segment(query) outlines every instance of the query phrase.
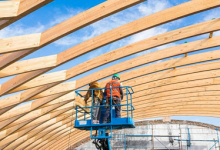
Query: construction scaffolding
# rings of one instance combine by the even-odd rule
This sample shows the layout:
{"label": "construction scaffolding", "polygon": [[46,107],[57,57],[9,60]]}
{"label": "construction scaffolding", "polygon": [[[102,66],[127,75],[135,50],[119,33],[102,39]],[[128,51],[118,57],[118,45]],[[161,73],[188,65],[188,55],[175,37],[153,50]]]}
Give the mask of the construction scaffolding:
{"label": "construction scaffolding", "polygon": [[[140,149],[153,150],[220,150],[219,139],[219,132],[218,128],[214,129],[213,128],[197,126],[197,124],[186,124],[184,121],[180,124],[167,123],[159,124],[153,124],[149,122],[136,123],[136,128],[132,129],[126,129],[120,130],[113,132],[111,140],[111,145],[112,149],[117,150],[123,150],[121,149],[128,150]],[[85,145],[80,147],[76,150],[83,150],[92,149],[95,147],[89,147],[90,143],[87,148],[85,143]]]}

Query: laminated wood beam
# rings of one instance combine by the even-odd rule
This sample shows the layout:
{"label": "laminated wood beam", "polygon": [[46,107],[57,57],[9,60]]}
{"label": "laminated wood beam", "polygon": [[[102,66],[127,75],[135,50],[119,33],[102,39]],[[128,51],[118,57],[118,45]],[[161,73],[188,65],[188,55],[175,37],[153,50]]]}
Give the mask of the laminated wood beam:
{"label": "laminated wood beam", "polygon": [[[80,72],[84,73],[85,71],[80,68],[85,68],[85,66],[89,64],[89,67],[84,70],[89,70],[94,68],[98,65],[103,65],[108,62],[111,62],[112,60],[116,60],[120,57],[123,58],[123,57],[134,53],[134,51],[136,52],[140,52],[135,43],[119,49],[100,56],[94,59],[76,66],[68,70],[61,72],[57,72],[44,75],[38,77],[22,85],[8,93],[16,92],[22,90],[39,86],[50,83],[57,82],[61,82],[69,79],[76,76],[76,75],[80,74]],[[218,36],[211,39],[206,39],[193,42],[176,46],[162,50],[154,52],[154,53],[147,54],[143,57],[139,57],[135,59],[130,60],[130,61],[134,61],[137,59],[142,59],[142,64],[148,63],[159,60],[178,55],[190,52],[192,52],[208,48],[215,47],[220,45],[218,41],[220,40],[220,36]],[[147,46],[142,47],[140,46],[139,47],[141,51],[144,49],[149,48],[150,45],[147,39],[142,41],[137,43],[139,43],[138,45],[146,45],[148,42]],[[113,59],[107,59],[111,57],[113,53],[118,57],[113,57]],[[133,51],[130,51],[129,47],[132,47]],[[157,42],[157,46],[161,44]],[[90,65],[95,63],[95,66]],[[102,60],[106,60],[104,62],[104,64]],[[219,24],[219,28],[220,30],[220,26]],[[116,52],[120,52],[119,54]],[[155,39],[154,42],[156,42]],[[178,32],[180,31],[175,31]],[[140,63],[141,65],[141,60]],[[79,68],[81,69],[76,69]],[[2,87],[3,89],[3,84]]]}
{"label": "laminated wood beam", "polygon": [[[148,79],[152,79],[147,76],[142,77],[139,79],[140,78],[135,79],[135,83],[132,84],[131,81],[128,85],[125,81],[123,84],[125,86],[127,85],[132,86],[134,91],[137,92],[147,89],[150,89],[163,86],[165,85],[166,86],[178,83],[204,79],[213,78],[220,76],[220,70],[214,70],[212,71],[208,71],[195,73],[178,76],[175,76],[170,78],[164,79],[157,81],[157,80],[153,82]],[[0,121],[9,117],[13,117],[26,113],[30,112],[38,108],[46,103],[48,103],[48,101],[44,99],[39,99],[43,102],[41,102],[37,100],[29,104],[19,107],[17,107],[6,113],[0,116]],[[73,98],[74,100],[74,92],[69,96]],[[36,103],[39,105],[35,106],[34,107],[34,103]],[[26,109],[26,111],[20,108],[22,107]],[[22,112],[19,112],[19,110],[23,110]],[[153,73],[154,77],[156,76]],[[71,99],[70,97],[68,100]],[[145,83],[148,82],[150,83]]]}
{"label": "laminated wood beam", "polygon": [[34,11],[47,4],[53,1],[53,0],[19,0],[15,1],[1,1],[0,4],[0,30],[14,22],[29,14]]}
{"label": "laminated wood beam", "polygon": [[[37,128],[40,131],[44,130],[47,127],[45,127],[45,123],[41,124],[43,123],[39,124],[39,122],[37,125],[33,126],[30,128],[28,128],[25,130],[22,129],[21,131],[19,130],[14,134],[10,135],[9,132],[13,132],[9,129],[10,130],[6,131],[7,135],[7,137],[1,140],[1,141],[0,145],[6,147],[4,146],[8,146],[11,143],[16,140],[19,140],[15,143],[20,142],[18,141],[22,139],[22,142],[29,137],[31,137],[32,134],[31,133],[33,133],[33,132],[36,133]],[[54,118],[52,124],[56,123],[57,120],[54,120]],[[51,124],[51,120],[46,124],[46,125],[49,124]],[[67,111],[71,109],[69,109],[64,110]],[[25,134],[27,133],[30,132],[30,133],[31,134]],[[70,107],[73,108],[73,107],[74,106]],[[66,117],[65,115],[64,117]],[[36,130],[33,130],[34,129]]]}
{"label": "laminated wood beam", "polygon": [[[115,41],[136,33],[153,27],[179,18],[199,12],[203,10],[212,9],[210,8],[217,7],[220,3],[212,0],[204,0],[201,2],[195,1],[191,1],[162,11],[149,16],[145,17],[122,26],[105,33],[98,36],[75,46],[57,55],[57,66],[58,66],[77,57],[82,55],[95,49],[103,46]],[[28,81],[25,77],[24,80],[25,81],[21,81],[17,84],[12,84],[11,80],[9,83],[4,83],[8,86],[2,87],[1,92],[2,95],[6,93],[24,83]],[[158,18],[157,16],[167,16],[159,19],[159,20],[155,19],[155,17]],[[185,10],[185,7],[187,11],[175,11],[180,9]],[[193,7],[193,5],[197,5],[199,7]],[[41,74],[36,74],[36,76],[40,75]],[[147,24],[143,22],[148,22],[148,24]],[[1,61],[1,56],[0,58],[0,63]],[[171,13],[171,12],[175,12],[176,13]],[[105,39],[104,43],[103,39]],[[89,45],[91,46],[86,46]]]}
{"label": "laminated wood beam", "polygon": [[[170,94],[166,96],[162,97],[156,97],[155,95],[155,98],[149,99],[150,96],[146,95],[140,95],[137,97],[133,99],[133,104],[138,105],[136,104],[147,103],[145,104],[149,103],[149,105],[153,104],[154,102],[165,101],[171,99],[177,99],[190,97],[207,96],[218,96],[220,95],[217,90],[220,88],[220,85],[216,85],[212,86],[209,86],[210,89],[199,92],[191,91],[189,93],[189,89],[193,89],[193,88],[181,89],[182,90],[185,92],[178,94],[174,95]],[[194,88],[194,89],[198,90],[199,88],[202,89],[202,88],[204,89],[207,87],[200,87],[198,88]],[[122,100],[122,104],[124,104],[127,102],[123,102]],[[162,95],[160,94],[162,93],[158,94],[158,95]],[[171,93],[174,91],[169,92]],[[217,89],[212,89],[215,88]],[[175,91],[176,93],[176,90]],[[215,90],[217,91],[214,91]]]}
{"label": "laminated wood beam", "polygon": [[135,100],[134,98],[134,106],[136,106],[135,103],[136,98]]}
{"label": "laminated wood beam", "polygon": [[[18,52],[9,53],[1,56],[0,57],[0,69],[2,69],[6,67],[16,61],[35,51],[44,46],[58,39],[84,27],[97,21],[103,18],[115,13],[132,6],[141,2],[146,1],[144,0],[117,0],[113,1],[107,1],[94,7],[79,14],[55,26],[41,33],[40,41],[37,41],[40,43],[39,46],[33,49],[23,51],[25,50],[23,49],[27,49],[31,48],[28,45],[19,49],[20,47],[13,46],[12,48],[7,48],[7,52],[18,51]],[[23,40],[19,41],[22,42],[26,42]],[[28,43],[33,46],[33,43]],[[28,3],[30,0],[26,0]],[[32,0],[30,1],[35,1],[37,0]],[[19,52],[18,50],[23,50]]]}
{"label": "laminated wood beam", "polygon": [[[59,132],[58,132],[53,135],[49,137],[50,136],[47,136],[43,137],[44,141],[48,141],[45,143],[49,143],[47,142],[51,141],[57,137],[59,137],[57,136],[61,133]],[[66,134],[66,132],[69,134],[70,127],[71,129],[74,128],[74,123],[69,122],[67,125],[68,128],[69,126],[69,130],[65,131],[64,134]],[[36,142],[32,144],[25,148],[34,149],[32,148],[36,148],[39,146],[35,145],[38,144]],[[82,116],[81,119],[83,119]]]}
{"label": "laminated wood beam", "polygon": [[[72,143],[73,141],[77,143],[78,141],[82,141],[80,140],[84,137],[90,136],[90,132],[86,131],[88,132],[84,131],[77,131],[79,132],[70,134],[71,139],[70,140]],[[67,146],[68,146],[69,138],[67,135],[63,136],[56,141],[50,141],[52,142],[42,147],[41,149],[50,149],[50,146],[48,146],[52,143],[53,144],[58,143],[60,144],[57,144],[58,147],[64,144]],[[76,136],[74,138],[74,134],[78,136]],[[52,144],[51,146],[53,146]]]}
{"label": "laminated wood beam", "polygon": [[[181,45],[173,47],[163,50],[159,51],[149,54],[145,55],[126,61],[119,64],[105,69],[97,72],[99,75],[104,73],[108,75],[104,75],[102,78],[106,77],[112,74],[111,68],[115,67],[116,66],[124,66],[114,71],[120,72],[129,69],[148,63],[165,58],[173,56],[184,53],[186,51],[194,51],[209,47],[216,46],[218,42],[218,38],[220,37],[214,37],[216,38],[202,40],[189,43],[187,45]],[[2,107],[0,108],[10,107],[8,106],[14,105],[18,102],[23,102],[20,100],[12,98],[14,99],[6,102],[3,98],[3,102],[4,100]],[[35,89],[30,89],[30,90],[23,92],[25,93],[17,94],[19,95],[27,93],[35,94],[37,90]],[[65,71],[60,73],[64,74],[61,77],[59,74],[58,79],[62,79],[66,78],[64,77],[66,73]],[[31,83],[41,83],[37,81],[42,78],[40,76],[38,80],[38,78]],[[82,87],[82,86],[86,85],[86,83],[84,83],[84,85],[77,86],[76,88]],[[47,89],[48,87],[48,85],[46,85],[45,87],[44,85],[43,89]],[[174,49],[179,49],[179,51],[174,51]],[[52,83],[52,86],[56,84],[57,83]],[[161,54],[165,53],[168,55],[163,55]],[[157,58],[158,55],[162,57]],[[40,87],[36,89],[41,89],[42,87]],[[206,57],[205,54],[201,54]],[[88,82],[87,80],[87,84],[89,83],[92,81]],[[186,60],[190,58],[187,57]],[[31,91],[36,91],[32,93]],[[26,99],[22,100],[25,101],[26,101]],[[154,71],[158,71],[160,70],[156,70]],[[84,79],[83,77],[83,81],[85,81]],[[7,104],[4,105],[4,102],[5,103]],[[9,98],[6,99],[10,99],[10,96]],[[215,58],[217,56],[216,54]],[[215,57],[210,57],[213,58]],[[153,72],[148,72],[151,73]],[[98,80],[101,78],[97,79]],[[11,96],[14,97],[16,96]],[[14,101],[15,103],[12,102]]]}
{"label": "laminated wood beam", "polygon": [[[198,83],[199,84],[199,86],[203,86],[204,84],[207,85],[207,83],[210,83],[211,85],[212,81],[210,80],[211,81],[206,83],[206,84],[205,83]],[[217,84],[215,81],[213,84]],[[204,55],[206,55],[206,56],[211,57],[205,54]],[[192,56],[189,56],[189,57],[192,57]],[[197,57],[195,56],[195,57]],[[148,93],[148,94],[150,94]],[[199,54],[200,55],[200,54]],[[212,56],[211,56],[212,57]],[[197,58],[198,58],[198,57]],[[149,70],[149,69],[148,70]]]}
{"label": "laminated wood beam", "polygon": [[[52,148],[54,143],[61,143],[56,145],[59,145],[65,142],[66,141],[68,141],[68,138],[69,134],[66,135],[61,135],[63,136],[59,137],[55,140],[51,141],[48,143],[47,143],[40,148],[39,150],[51,149]],[[75,132],[71,133],[71,142],[72,140],[77,141],[81,141],[79,140],[83,137],[82,136],[86,137],[84,136],[90,136],[90,134],[87,130],[87,133],[86,131],[76,130]],[[76,135],[75,136],[75,137],[72,136]],[[78,137],[80,138],[75,138]],[[68,147],[68,142],[67,145]]]}
{"label": "laminated wood beam", "polygon": [[167,116],[195,116],[212,117],[217,117],[219,118],[220,116],[218,110],[217,112],[215,111],[210,110],[212,109],[203,110],[205,109],[201,110],[193,110],[195,111],[191,110],[191,111],[187,109],[185,110],[174,110],[170,109],[172,110],[163,110],[160,112],[152,114],[146,114],[148,113],[147,110],[142,112],[139,112],[139,114],[135,114],[135,120],[147,119],[151,118],[155,118]]}
{"label": "laminated wood beam", "polygon": [[56,55],[52,55],[50,56],[49,56],[37,58],[17,62],[0,71],[0,78],[1,78],[17,74],[29,72],[38,70],[52,67],[56,65]]}
{"label": "laminated wood beam", "polygon": [[[43,129],[45,130],[40,130],[37,134],[33,136],[32,131],[29,136],[29,133],[28,135],[28,139],[27,141],[23,141],[23,143],[17,147],[15,148],[18,149],[23,149],[29,147],[35,147],[37,143],[37,141],[41,139],[45,141],[46,140],[50,137],[55,136],[57,135],[55,134],[59,134],[60,131],[68,127],[74,128],[73,127],[74,123],[71,123],[72,119],[71,115],[72,115],[71,111],[70,114],[68,118],[64,120],[63,120],[60,122],[58,122],[48,129],[48,128]],[[54,130],[48,134],[47,133],[48,131],[52,131],[50,130]],[[75,117],[72,118],[75,119]]]}
{"label": "laminated wood beam", "polygon": [[[205,84],[202,82],[197,83],[201,86]],[[217,71],[214,71],[213,74],[216,74]],[[218,84],[216,82],[212,84]],[[211,79],[209,82],[212,83]],[[29,113],[30,110],[27,109]],[[197,75],[194,76],[197,77]],[[210,77],[213,77],[213,76],[210,76]],[[179,87],[182,87],[182,86],[179,86]],[[42,102],[39,103],[42,104]],[[4,117],[4,118],[7,118],[7,117]],[[18,112],[16,112],[17,113],[19,114]],[[191,55],[190,57],[192,57]],[[158,84],[156,84],[157,86]],[[188,85],[190,85],[189,83]],[[166,90],[167,88],[165,88]],[[216,72],[214,73],[214,72]],[[212,75],[212,74],[210,73]],[[195,78],[195,79],[197,79]],[[148,93],[148,94],[150,94]],[[206,55],[207,56],[207,55]],[[195,56],[194,56],[195,57]],[[184,78],[183,78],[184,79]],[[206,81],[206,80],[205,80]],[[205,82],[206,83],[206,82]],[[154,84],[153,84],[154,85]],[[197,84],[196,84],[197,85]],[[200,84],[201,84],[201,85]],[[160,89],[161,89],[161,88]],[[155,91],[155,90],[154,91]],[[44,101],[43,101],[44,102]],[[48,102],[48,101],[47,101]],[[38,103],[38,102],[37,103]],[[14,111],[15,112],[15,111]],[[23,113],[23,112],[22,112]],[[26,112],[27,113],[27,112]],[[17,119],[17,118],[16,118]],[[8,122],[7,122],[8,123]]]}
{"label": "laminated wood beam", "polygon": [[[215,57],[220,55],[216,53],[217,51],[215,52],[209,52],[202,54],[198,54],[194,56],[190,56],[186,58],[181,58],[175,59],[160,63],[153,65],[153,69],[154,68],[161,68],[158,66],[163,66],[163,68],[162,70],[172,67],[173,66],[169,66],[169,64],[180,66],[182,65],[186,65],[191,63],[195,63],[199,61],[200,62],[201,60],[206,61],[208,57],[208,61],[211,57],[211,59],[216,59]],[[131,74],[131,72],[129,76],[125,76],[128,78],[127,79],[129,78],[127,77],[131,78],[137,76],[139,76],[150,73],[149,70],[153,72],[158,70],[153,70],[149,68],[152,67],[152,66],[148,66],[143,68],[138,69],[141,70],[145,70],[144,74],[143,71],[136,71],[141,73],[140,74],[140,75],[135,74]],[[45,93],[50,93],[49,96],[53,90],[56,93],[52,93],[55,94],[61,92],[68,92],[66,91],[60,91],[60,89],[63,89],[62,86],[60,88],[59,85],[56,91],[56,86],[54,89],[46,91]],[[68,85],[67,89],[69,91],[74,90],[75,87],[74,87],[72,83],[70,84],[69,85],[65,83],[65,85]],[[212,68],[212,65],[211,66],[210,64],[208,68]],[[174,62],[178,62],[180,64],[175,64]],[[202,58],[204,55],[207,58]],[[184,62],[184,59],[186,59],[188,60]],[[164,69],[164,64],[166,64],[166,66]],[[107,81],[105,81],[101,83],[105,83]],[[126,78],[125,79],[121,78],[123,79],[121,80],[126,80]],[[125,75],[127,74],[128,75],[128,73],[125,73]],[[198,56],[202,56],[202,57],[198,57]],[[36,97],[34,98],[38,98],[40,97]],[[186,62],[189,61],[190,63]],[[215,65],[213,65],[213,66],[217,66]],[[199,67],[200,69],[202,68],[200,67]],[[124,74],[121,75],[124,76]],[[86,76],[85,78],[87,78]],[[47,96],[46,94],[45,96]],[[200,59],[201,58],[203,59]],[[215,67],[213,68],[214,69]]]}
{"label": "laminated wood beam", "polygon": [[[33,136],[32,132],[36,132],[33,134],[35,134],[37,133],[37,130],[32,130],[30,134],[27,134],[19,138],[11,144],[6,147],[6,149],[19,149],[19,148],[21,145],[21,141],[22,141],[24,145],[24,142],[29,139],[31,138],[32,143],[34,144],[32,144],[29,142],[26,148],[28,147],[28,149],[34,149],[31,147],[36,147],[37,142],[39,141],[43,141],[50,140],[50,139],[55,137],[59,134],[62,133],[69,132],[70,129],[74,128],[74,123],[71,122],[74,122],[75,116],[73,117],[74,118],[70,117],[62,121],[55,124],[56,126],[52,128],[50,127],[49,130],[46,128],[39,130],[38,133],[41,133],[36,135],[33,137],[32,139],[31,137]],[[79,118],[83,119],[84,118],[81,118],[85,116],[81,115],[82,117],[79,116]],[[53,129],[53,131],[49,133],[48,132],[52,130],[50,129]],[[35,140],[34,142],[33,139],[34,138]],[[75,115],[74,113],[73,115]],[[72,116],[72,113],[71,114]]]}
{"label": "laminated wood beam", "polygon": [[[85,66],[89,67],[87,70],[97,67],[98,64],[99,66],[124,57],[139,52],[165,44],[166,44],[186,38],[199,35],[213,31],[220,30],[220,24],[219,26],[220,19],[215,19],[217,20],[213,20],[186,27],[172,31],[144,40],[129,45],[118,49],[100,56],[96,57],[96,59],[91,60],[80,65],[79,67],[81,66]],[[17,62],[1,70],[0,75],[0,77],[4,77],[16,74],[32,71],[40,69],[54,67],[56,64],[57,59],[57,55],[53,55],[51,56],[43,57],[34,59]],[[72,70],[76,70],[75,66],[67,71],[70,72],[71,76],[75,75],[70,71]],[[88,64],[92,64],[95,65],[90,67],[88,65]],[[105,57],[107,58],[109,59],[105,59]],[[45,64],[47,65],[42,65]]]}

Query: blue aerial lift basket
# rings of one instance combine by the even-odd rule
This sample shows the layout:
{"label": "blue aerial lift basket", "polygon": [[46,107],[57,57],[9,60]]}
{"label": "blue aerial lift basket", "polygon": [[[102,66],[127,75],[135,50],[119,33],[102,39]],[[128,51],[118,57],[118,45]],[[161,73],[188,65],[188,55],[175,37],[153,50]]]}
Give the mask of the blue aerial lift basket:
{"label": "blue aerial lift basket", "polygon": [[[112,132],[112,130],[118,129],[129,128],[135,128],[135,124],[133,120],[133,112],[134,108],[132,104],[132,95],[134,92],[131,86],[122,86],[119,88],[122,88],[125,92],[123,101],[125,101],[126,99],[127,104],[113,105],[112,102],[112,93],[111,96],[110,105],[106,105],[105,102],[105,98],[102,105],[94,106],[93,105],[93,96],[91,99],[91,105],[88,107],[82,107],[76,106],[75,111],[76,109],[75,128],[82,130],[90,130],[91,132],[91,139],[104,139],[111,138]],[[95,108],[96,107],[101,107],[101,116],[99,122],[99,124],[93,124],[93,121],[91,116],[93,116],[93,108]],[[127,112],[126,117],[124,114],[124,117],[120,118],[116,118],[115,111],[115,106],[121,106],[122,108],[126,108],[121,110]],[[106,107],[110,107],[111,114],[109,120],[111,120],[107,123],[102,123],[103,121],[103,117],[106,111]],[[90,90],[92,94],[92,96],[93,94],[95,90],[104,90],[108,88],[100,88],[98,89],[78,90],[76,91],[76,95],[79,96],[84,97],[79,93],[82,92],[86,92]],[[83,119],[79,119],[78,115],[79,113],[83,114],[84,118]],[[94,136],[93,137],[93,132],[94,130],[98,131],[98,135]],[[111,94],[113,88],[118,88],[116,87],[111,87],[107,89],[111,89]],[[88,114],[89,118],[85,116]],[[108,134],[111,133],[110,135]]]}

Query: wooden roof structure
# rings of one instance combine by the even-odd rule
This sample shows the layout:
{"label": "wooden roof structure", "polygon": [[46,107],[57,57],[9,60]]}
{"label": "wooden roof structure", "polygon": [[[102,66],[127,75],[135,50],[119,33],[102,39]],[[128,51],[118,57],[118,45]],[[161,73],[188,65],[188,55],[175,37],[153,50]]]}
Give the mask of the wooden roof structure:
{"label": "wooden roof structure", "polygon": [[[110,76],[115,73],[119,73],[127,70],[131,70],[120,74],[121,80],[124,86],[127,85],[132,86],[135,92],[133,98],[133,104],[136,109],[134,112],[134,120],[137,120],[167,116],[201,116],[220,117],[220,91],[220,67],[219,63],[220,55],[220,50],[211,51],[188,56],[187,53],[220,46],[220,36],[213,36],[213,32],[220,30],[220,20],[219,18],[167,32],[114,50],[82,63],[66,70],[43,74],[67,62],[96,49],[139,32],[194,14],[220,6],[220,0],[193,0],[167,9],[131,22],[92,38],[62,52],[58,54],[49,56],[19,61],[20,59],[61,38],[106,17],[142,2],[146,0],[108,0],[65,21],[41,33],[20,36],[0,39],[0,78],[2,78],[14,75],[13,78],[0,85],[0,96],[21,91],[20,93],[8,96],[0,99],[0,148],[5,150],[10,149],[21,150],[19,149],[44,150],[55,149],[59,150],[68,148],[69,142],[73,145],[91,135],[89,132],[77,130],[71,124],[71,119],[74,114],[73,108],[75,107],[75,90],[85,86],[94,81],[99,81],[102,87],[108,80],[100,80]],[[39,8],[49,3],[54,0],[11,0],[11,1],[0,1],[0,30],[21,18]],[[63,83],[65,81],[98,67],[125,57],[166,44],[180,40],[204,34],[210,33],[209,37],[199,40],[178,45],[136,57],[106,68],[84,77],[77,80]],[[158,61],[170,57],[186,54],[184,56],[164,61]],[[157,62],[143,67],[137,67],[152,62]],[[29,101],[33,102],[25,103]]]}

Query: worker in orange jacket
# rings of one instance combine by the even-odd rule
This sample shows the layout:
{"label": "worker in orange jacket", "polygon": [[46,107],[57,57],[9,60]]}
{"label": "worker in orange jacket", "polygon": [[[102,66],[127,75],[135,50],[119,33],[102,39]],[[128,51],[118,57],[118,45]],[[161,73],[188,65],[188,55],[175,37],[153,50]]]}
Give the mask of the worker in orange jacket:
{"label": "worker in orange jacket", "polygon": [[[121,100],[123,100],[123,92],[119,81],[120,79],[119,75],[118,74],[114,74],[112,77],[112,80],[106,84],[106,87],[105,92],[107,96],[106,97],[106,105],[110,105],[111,103],[111,95],[112,97],[112,101],[113,99],[112,104],[115,105],[119,105],[121,104]],[[111,113],[111,108],[108,106],[104,115],[103,122],[103,123],[107,123],[107,120]],[[115,106],[115,108],[116,118],[120,118],[121,116],[121,112],[120,114],[121,108],[121,106]],[[112,92],[111,91],[112,88]],[[112,95],[110,94],[112,93]]]}
{"label": "worker in orange jacket", "polygon": [[[103,91],[101,89],[99,90],[95,90],[93,91],[93,95],[92,95],[92,91],[90,90],[87,92],[84,99],[87,104],[88,99],[92,96],[94,97],[93,98],[93,106],[98,106],[102,104],[103,96]],[[93,124],[98,124],[99,122],[101,111],[101,107],[93,107]],[[98,89],[101,87],[100,86],[97,81],[93,81],[95,82],[92,82],[88,85],[90,86],[89,89]]]}

